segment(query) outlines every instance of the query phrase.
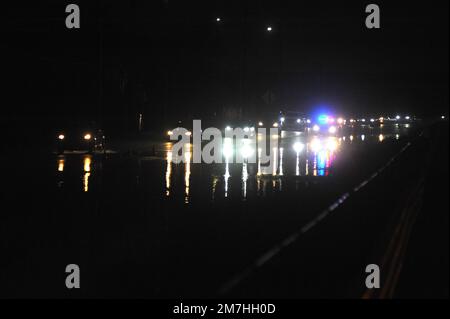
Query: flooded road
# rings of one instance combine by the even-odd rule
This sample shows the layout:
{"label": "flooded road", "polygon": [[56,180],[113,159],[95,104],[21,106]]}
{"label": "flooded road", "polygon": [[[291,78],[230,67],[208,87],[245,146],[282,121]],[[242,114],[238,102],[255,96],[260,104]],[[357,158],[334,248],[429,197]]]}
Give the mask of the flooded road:
{"label": "flooded road", "polygon": [[[270,171],[258,162],[253,164],[214,164],[172,163],[171,143],[159,143],[155,156],[122,156],[118,154],[103,156],[82,154],[54,156],[37,169],[40,176],[11,186],[8,200],[18,203],[20,214],[10,211],[2,216],[3,222],[2,242],[8,249],[2,265],[2,279],[11,291],[20,296],[69,296],[63,285],[65,276],[64,267],[73,262],[82,268],[83,288],[71,294],[82,297],[96,296],[107,297],[212,297],[218,295],[224,284],[244,270],[274,245],[307,224],[344,193],[360,183],[383,165],[408,142],[411,127],[390,129],[368,128],[331,137],[304,136],[294,132],[282,132],[274,168]],[[22,270],[20,277],[13,280],[7,273],[17,273]]]}

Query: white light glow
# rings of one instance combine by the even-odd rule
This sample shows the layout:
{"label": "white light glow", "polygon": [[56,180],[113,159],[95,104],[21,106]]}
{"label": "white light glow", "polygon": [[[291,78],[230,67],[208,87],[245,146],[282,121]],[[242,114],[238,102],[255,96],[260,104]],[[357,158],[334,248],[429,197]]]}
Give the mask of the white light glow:
{"label": "white light glow", "polygon": [[326,146],[328,150],[333,152],[333,151],[337,150],[338,146],[338,141],[334,138],[329,138],[327,141],[327,142]]}
{"label": "white light glow", "polygon": [[251,141],[247,139],[245,139],[244,138],[243,143],[241,150],[242,157],[246,159],[253,155],[254,150],[251,146],[250,143]]}
{"label": "white light glow", "polygon": [[230,138],[225,138],[224,141],[223,146],[223,150],[222,152],[224,157],[227,159],[231,158],[233,155],[233,140]]}
{"label": "white light glow", "polygon": [[304,148],[304,144],[303,144],[300,142],[295,142],[293,146],[294,151],[298,154],[298,153],[302,152],[302,151]]}
{"label": "white light glow", "polygon": [[312,140],[310,146],[312,151],[314,152],[318,152],[322,149],[322,145],[320,140],[317,138],[316,138]]}

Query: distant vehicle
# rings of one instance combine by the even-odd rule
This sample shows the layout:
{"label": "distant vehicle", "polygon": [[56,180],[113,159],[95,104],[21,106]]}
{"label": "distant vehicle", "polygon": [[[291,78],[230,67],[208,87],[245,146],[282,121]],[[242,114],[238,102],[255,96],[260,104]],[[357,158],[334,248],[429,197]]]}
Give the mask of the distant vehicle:
{"label": "distant vehicle", "polygon": [[175,122],[171,128],[167,130],[165,134],[167,139],[170,140],[174,133],[174,130],[178,128],[183,128],[187,130],[184,134],[190,138],[192,135],[192,119],[191,121],[187,120],[183,121],[181,120],[176,122]]}
{"label": "distant vehicle", "polygon": [[65,152],[87,152],[85,153],[104,152],[106,149],[104,131],[98,127],[94,123],[86,124],[75,123],[77,124],[67,125],[63,128],[57,131],[56,138],[57,150],[58,154],[62,154]]}
{"label": "distant vehicle", "polygon": [[336,120],[333,116],[329,116],[324,114],[319,116],[314,120],[311,123],[310,129],[314,134],[321,135],[334,135],[338,132],[340,123],[339,125],[337,118]]}

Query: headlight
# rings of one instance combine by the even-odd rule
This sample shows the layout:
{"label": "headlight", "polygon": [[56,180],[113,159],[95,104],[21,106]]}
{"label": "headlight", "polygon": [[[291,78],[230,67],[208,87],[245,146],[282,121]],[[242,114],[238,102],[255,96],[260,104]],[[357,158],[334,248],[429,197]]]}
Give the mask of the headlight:
{"label": "headlight", "polygon": [[316,138],[312,140],[310,144],[310,147],[313,152],[319,152],[322,148],[322,144],[320,140]]}
{"label": "headlight", "polygon": [[338,146],[338,143],[335,138],[329,138],[327,142],[327,145],[326,146],[329,151],[333,151],[337,150]]}
{"label": "headlight", "polygon": [[85,141],[86,140],[90,140],[92,138],[91,134],[87,134],[85,135],[84,136]]}
{"label": "headlight", "polygon": [[300,153],[303,149],[304,148],[304,144],[300,143],[301,142],[296,142],[295,144],[294,142],[293,148],[296,153]]}
{"label": "headlight", "polygon": [[65,136],[62,134],[61,133],[58,137],[59,140],[64,140]]}

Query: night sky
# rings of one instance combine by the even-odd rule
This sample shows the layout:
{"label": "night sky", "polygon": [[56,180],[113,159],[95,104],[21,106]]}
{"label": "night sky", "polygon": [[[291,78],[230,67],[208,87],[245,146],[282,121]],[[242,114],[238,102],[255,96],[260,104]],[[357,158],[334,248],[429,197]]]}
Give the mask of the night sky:
{"label": "night sky", "polygon": [[[69,30],[64,27],[66,1],[36,1],[32,4],[20,3],[7,5],[3,11],[0,46],[4,57],[3,87],[8,101],[2,108],[2,118],[50,119],[84,117],[104,122],[104,126],[130,128],[137,113],[143,113],[147,121],[162,123],[181,118],[221,116],[228,110],[240,112],[247,117],[287,110],[309,113],[319,106],[325,106],[343,115],[392,115],[399,113],[426,116],[448,113],[448,1],[376,1],[381,10],[381,30],[365,29],[366,1],[186,1],[156,0],[152,1],[73,1],[81,8],[81,30]],[[270,33],[265,30],[269,25],[274,29]]]}

